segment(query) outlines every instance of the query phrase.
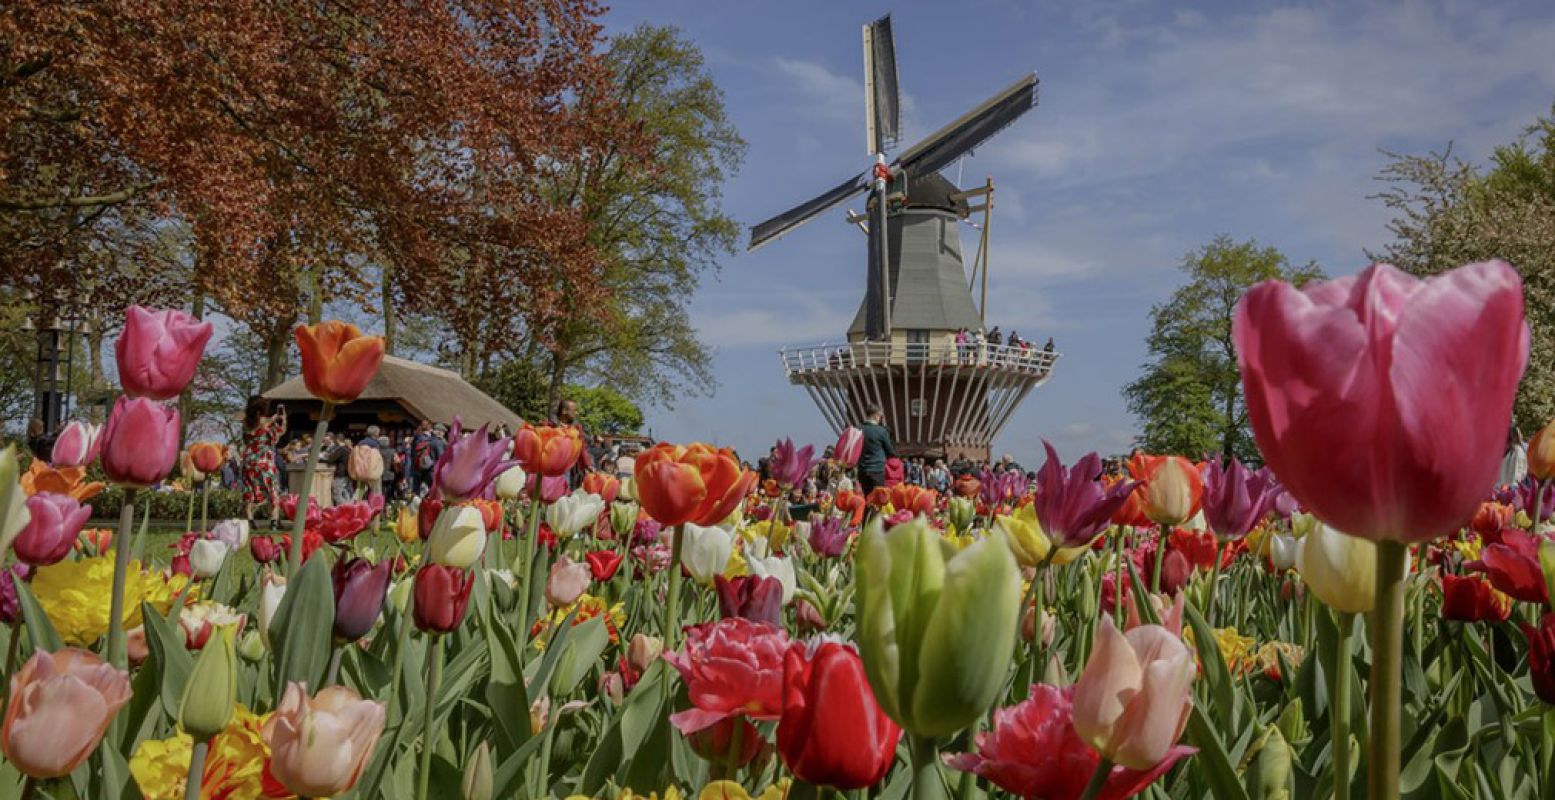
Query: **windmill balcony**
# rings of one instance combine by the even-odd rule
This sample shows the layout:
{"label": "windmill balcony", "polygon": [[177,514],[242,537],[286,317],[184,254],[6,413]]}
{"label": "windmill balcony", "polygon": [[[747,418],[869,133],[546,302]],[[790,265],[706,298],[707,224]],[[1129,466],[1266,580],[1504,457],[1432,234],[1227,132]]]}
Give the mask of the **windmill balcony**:
{"label": "windmill balcony", "polygon": [[786,370],[792,380],[794,374],[832,370],[896,366],[957,367],[989,367],[1031,374],[1040,379],[1045,379],[1060,356],[1057,352],[1007,345],[974,344],[958,345],[952,342],[853,342],[786,348],[779,350]]}

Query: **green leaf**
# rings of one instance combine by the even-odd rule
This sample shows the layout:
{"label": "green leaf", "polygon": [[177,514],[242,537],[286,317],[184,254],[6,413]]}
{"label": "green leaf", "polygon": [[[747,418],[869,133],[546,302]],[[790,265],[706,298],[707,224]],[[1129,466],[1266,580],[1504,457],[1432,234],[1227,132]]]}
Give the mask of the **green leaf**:
{"label": "green leaf", "polygon": [[7,573],[9,579],[13,581],[16,587],[18,600],[33,652],[54,652],[63,648],[64,644],[48,617],[39,605],[28,584],[12,573]]}
{"label": "green leaf", "polygon": [[1196,649],[1203,669],[1203,679],[1209,686],[1211,703],[1216,715],[1217,730],[1230,730],[1235,719],[1238,697],[1235,686],[1221,653],[1214,633],[1197,609],[1191,603],[1185,606],[1185,618],[1193,631]]}
{"label": "green leaf", "polygon": [[[1200,705],[1194,704],[1186,730],[1187,740],[1200,751],[1197,755],[1199,765],[1204,768],[1204,775],[1213,789],[1212,796],[1217,800],[1247,800],[1246,792],[1233,767],[1230,759],[1212,725],[1204,716]],[[1190,607],[1190,613],[1197,616]]]}
{"label": "green leaf", "polygon": [[326,559],[315,557],[309,559],[290,581],[270,627],[272,641],[275,651],[275,697],[280,699],[287,684],[294,682],[304,683],[312,691],[321,686],[333,648],[332,630],[335,613],[333,590]]}
{"label": "green leaf", "polygon": [[[142,670],[148,669],[161,676],[160,697],[165,714],[171,718],[176,718],[178,707],[189,675],[192,671],[194,660],[186,648],[186,639],[179,622],[166,620],[148,605],[142,604],[142,614],[149,654],[148,663]],[[181,609],[173,608],[170,613],[181,613]]]}
{"label": "green leaf", "polygon": [[530,739],[529,709],[530,704],[522,673],[522,659],[512,633],[500,619],[493,615],[493,624],[487,626],[485,632],[491,664],[485,695],[498,731],[495,754],[498,761]]}
{"label": "green leaf", "polygon": [[[579,783],[579,792],[590,796],[599,794],[608,781],[649,791],[661,785],[657,775],[667,755],[662,743],[649,741],[657,733],[662,735],[667,728],[664,681],[668,680],[667,665],[661,660],[650,666],[633,690],[623,701],[620,712],[602,735],[582,772]],[[637,762],[638,755],[643,755],[655,774],[644,782]]]}
{"label": "green leaf", "polygon": [[561,697],[571,694],[598,663],[601,655],[609,644],[609,633],[603,616],[597,616],[577,625],[565,643],[557,668],[552,676],[549,687],[553,697]]}

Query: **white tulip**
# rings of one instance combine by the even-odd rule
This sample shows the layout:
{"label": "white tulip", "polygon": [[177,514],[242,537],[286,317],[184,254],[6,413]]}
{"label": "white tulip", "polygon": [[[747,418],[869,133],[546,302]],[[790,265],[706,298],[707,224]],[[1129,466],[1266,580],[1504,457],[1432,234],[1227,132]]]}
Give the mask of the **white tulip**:
{"label": "white tulip", "polygon": [[270,648],[271,644],[269,631],[270,625],[281,602],[285,595],[287,582],[285,577],[279,576],[267,571],[262,578],[260,601],[258,614],[259,618],[259,631],[266,648]]}
{"label": "white tulip", "polygon": [[501,500],[514,500],[518,498],[527,485],[528,477],[520,466],[515,465],[500,474],[495,481],[495,493]]}
{"label": "white tulip", "polygon": [[1283,534],[1276,533],[1271,535],[1270,546],[1270,558],[1276,569],[1282,571],[1294,568],[1300,548],[1300,540]]}
{"label": "white tulip", "polygon": [[797,582],[795,569],[791,558],[779,556],[771,556],[762,558],[748,558],[747,563],[750,574],[757,577],[777,579],[783,585],[783,604],[787,604],[792,601],[797,589]]}
{"label": "white tulip", "polygon": [[569,537],[585,529],[593,526],[606,507],[602,498],[579,489],[558,499],[546,509],[546,520],[556,535],[560,538]]}
{"label": "white tulip", "polygon": [[194,542],[189,555],[190,566],[194,576],[200,579],[207,579],[215,577],[219,572],[227,556],[231,550],[227,543],[219,539],[201,539]]}
{"label": "white tulip", "polygon": [[733,533],[719,526],[704,527],[687,522],[684,526],[681,563],[696,581],[703,584],[711,584],[715,576],[723,573],[729,562],[733,549]]}
{"label": "white tulip", "polygon": [[485,548],[487,536],[482,516],[479,510],[472,506],[463,505],[446,507],[440,512],[426,546],[428,556],[433,563],[464,569],[468,568],[480,560]]}

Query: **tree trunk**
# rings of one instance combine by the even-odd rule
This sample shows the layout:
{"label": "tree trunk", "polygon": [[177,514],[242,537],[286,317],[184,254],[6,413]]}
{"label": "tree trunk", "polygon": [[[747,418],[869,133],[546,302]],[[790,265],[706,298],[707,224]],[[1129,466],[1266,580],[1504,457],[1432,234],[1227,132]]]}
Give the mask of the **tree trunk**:
{"label": "tree trunk", "polygon": [[562,398],[562,391],[564,383],[566,364],[563,354],[553,351],[550,355],[551,360],[550,379],[548,388],[546,409],[547,413],[554,412]]}
{"label": "tree trunk", "polygon": [[87,397],[91,398],[91,422],[98,425],[106,420],[101,412],[105,406],[97,401],[105,384],[103,366],[102,349],[104,338],[100,319],[92,318],[91,327],[86,337],[87,342],[89,370],[88,372]]}
{"label": "tree trunk", "polygon": [[281,383],[285,378],[285,372],[287,363],[288,325],[278,325],[270,330],[266,338],[266,373],[260,387],[261,393]]}
{"label": "tree trunk", "polygon": [[309,284],[308,289],[309,296],[308,311],[309,324],[316,325],[323,321],[323,315],[324,301],[323,297],[324,285],[324,267],[320,262],[306,273]]}
{"label": "tree trunk", "polygon": [[392,269],[386,265],[382,269],[382,314],[384,326],[385,353],[390,355],[394,353],[395,332],[397,320],[393,294],[392,275]]}
{"label": "tree trunk", "polygon": [[1227,460],[1234,457],[1234,447],[1236,442],[1237,428],[1235,417],[1235,404],[1237,396],[1235,390],[1228,389],[1226,394],[1223,444],[1222,460]]}

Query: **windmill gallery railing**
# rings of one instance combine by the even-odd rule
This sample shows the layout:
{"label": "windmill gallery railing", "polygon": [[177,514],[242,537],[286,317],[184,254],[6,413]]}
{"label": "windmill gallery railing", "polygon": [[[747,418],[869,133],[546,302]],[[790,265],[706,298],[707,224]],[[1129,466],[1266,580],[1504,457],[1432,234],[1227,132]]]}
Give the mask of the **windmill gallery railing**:
{"label": "windmill gallery railing", "polygon": [[1046,349],[1006,345],[937,343],[858,342],[786,348],[779,351],[790,382],[804,387],[835,431],[862,420],[869,406],[883,408],[888,426],[908,453],[945,453],[958,448],[984,452],[1029,392],[1047,380],[1060,354]]}

